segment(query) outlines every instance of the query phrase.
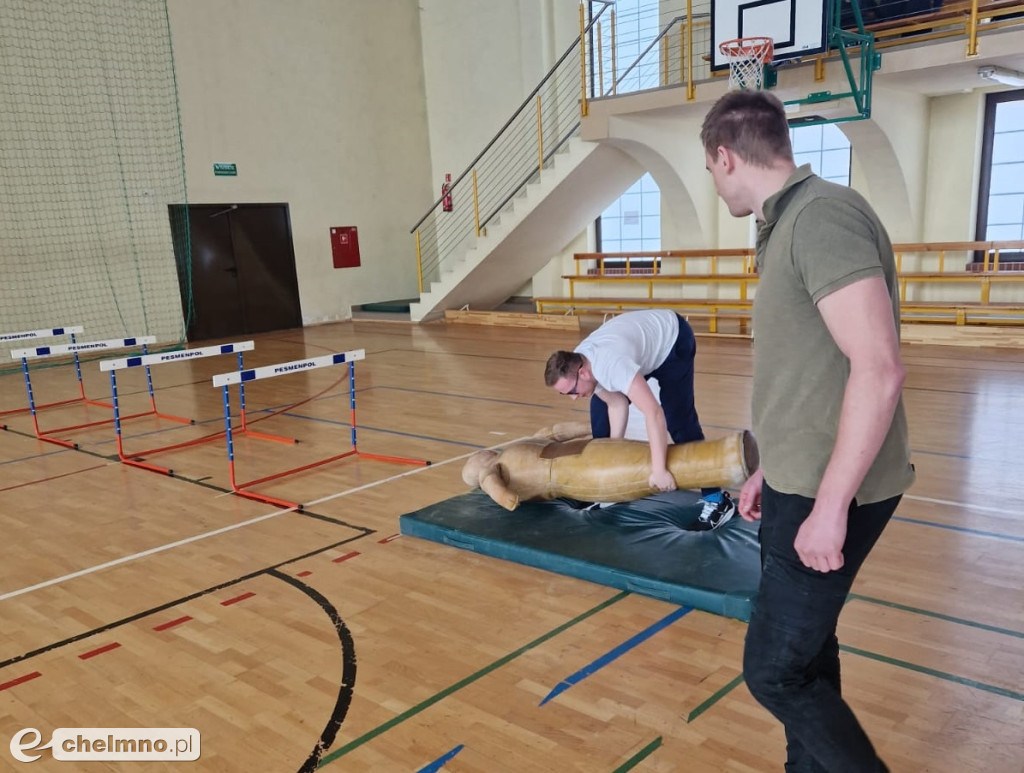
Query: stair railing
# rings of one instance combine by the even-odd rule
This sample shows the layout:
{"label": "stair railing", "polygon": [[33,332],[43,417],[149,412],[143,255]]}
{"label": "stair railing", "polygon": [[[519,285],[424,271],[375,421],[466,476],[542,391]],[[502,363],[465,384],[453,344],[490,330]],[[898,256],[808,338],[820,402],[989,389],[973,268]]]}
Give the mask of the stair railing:
{"label": "stair railing", "polygon": [[600,0],[600,8],[587,23],[584,17],[584,6],[580,4],[580,34],[492,139],[411,230],[415,240],[420,295],[429,283],[440,278],[442,270],[464,256],[515,197],[546,168],[550,166],[552,158],[579,131],[581,115],[585,115],[587,100],[593,93],[592,63],[588,51],[588,40],[595,25],[612,3]]}

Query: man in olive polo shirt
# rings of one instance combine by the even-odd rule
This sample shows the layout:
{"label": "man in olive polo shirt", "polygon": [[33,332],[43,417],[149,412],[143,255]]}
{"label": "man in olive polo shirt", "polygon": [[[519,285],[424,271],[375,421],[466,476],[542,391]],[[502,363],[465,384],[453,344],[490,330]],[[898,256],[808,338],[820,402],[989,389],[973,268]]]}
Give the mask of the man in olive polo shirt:
{"label": "man in olive polo shirt", "polygon": [[824,181],[794,162],[785,112],[777,97],[763,92],[735,91],[717,101],[704,120],[701,137],[716,190],[734,217],[757,216],[756,256],[759,281],[753,312],[754,342],[753,426],[761,452],[761,468],[742,487],[738,510],[746,520],[760,519],[762,577],[746,639],[743,674],[753,695],[784,724],[787,738],[787,772],[868,773],[888,771],[841,694],[836,622],[856,574],[913,480],[901,390],[904,374],[899,351],[899,307],[893,251],[884,227],[866,201],[851,189]]}

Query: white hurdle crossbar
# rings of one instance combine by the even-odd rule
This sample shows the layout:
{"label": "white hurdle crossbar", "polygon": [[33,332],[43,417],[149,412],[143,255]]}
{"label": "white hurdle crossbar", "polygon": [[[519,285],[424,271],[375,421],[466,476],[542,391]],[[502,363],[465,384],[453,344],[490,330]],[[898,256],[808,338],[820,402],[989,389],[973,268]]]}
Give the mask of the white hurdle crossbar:
{"label": "white hurdle crossbar", "polygon": [[[153,390],[150,366],[160,364],[236,353],[239,372],[244,369],[243,352],[251,351],[256,347],[252,340],[240,342],[216,345],[206,347],[132,356],[100,362],[100,371],[109,371],[114,415],[114,422],[119,460],[129,465],[173,476],[173,469],[144,462],[143,458],[159,453],[184,448],[213,440],[223,435],[222,431],[187,441],[128,454],[124,450],[122,436],[122,418],[120,414],[116,375],[116,371],[145,366],[151,394]],[[241,409],[240,414],[241,425],[237,430],[256,437],[291,444],[298,442],[292,438],[250,431],[246,419],[244,386],[240,390]]]}
{"label": "white hurdle crossbar", "polygon": [[[28,406],[32,416],[36,438],[69,448],[78,448],[76,443],[48,436],[54,433],[75,430],[111,422],[113,418],[56,428],[42,432],[39,427],[37,412],[42,407],[35,404],[28,360],[61,355],[72,354],[81,391],[80,401],[90,405],[113,409],[113,404],[93,400],[85,396],[78,356],[79,352],[88,351],[140,347],[145,355],[147,345],[157,342],[154,335],[128,338],[66,344],[31,348],[10,351],[12,358],[21,360],[28,399]],[[152,402],[153,396],[150,387],[150,397]],[[153,409],[150,413],[155,413],[155,404]],[[66,402],[76,402],[77,399]]]}
{"label": "white hurdle crossbar", "polygon": [[[357,449],[354,362],[365,359],[365,350],[360,349],[330,354],[303,360],[299,360],[230,373],[215,375],[212,380],[213,386],[222,388],[225,417],[225,431],[231,487],[234,493],[244,497],[286,508],[302,509],[302,504],[246,490],[253,486],[327,464],[352,455],[381,461],[422,466],[430,463],[424,460],[364,453]],[[350,429],[351,447],[348,451],[311,463],[242,483],[236,483],[233,437],[230,416],[230,398],[229,387],[235,384],[242,385],[251,381],[275,377],[318,368],[334,366],[343,363],[348,367],[350,398]]]}
{"label": "white hurdle crossbar", "polygon": [[[0,343],[5,343],[54,337],[69,336],[71,343],[75,343],[77,334],[82,334],[83,326],[63,326],[63,327],[43,329],[39,330],[0,334]],[[37,406],[37,409],[62,405],[86,399],[82,385],[76,353],[76,371],[78,378],[81,397],[68,399]],[[24,413],[29,413],[30,407],[25,407],[0,411],[0,416]]]}

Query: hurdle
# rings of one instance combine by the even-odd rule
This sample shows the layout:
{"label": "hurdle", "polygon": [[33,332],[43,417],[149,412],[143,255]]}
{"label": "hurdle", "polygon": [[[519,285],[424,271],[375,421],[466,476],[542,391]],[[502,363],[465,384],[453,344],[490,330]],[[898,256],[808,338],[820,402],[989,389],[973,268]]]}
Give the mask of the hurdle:
{"label": "hurdle", "polygon": [[[156,454],[185,448],[214,440],[224,435],[222,431],[178,443],[126,454],[123,446],[122,425],[123,419],[120,414],[117,375],[117,371],[138,367],[148,367],[158,364],[236,353],[239,372],[244,369],[243,352],[254,350],[254,341],[246,341],[178,351],[139,355],[100,362],[100,371],[110,373],[110,380],[117,451],[120,461],[131,466],[173,476],[173,469],[149,463],[143,460]],[[250,430],[247,423],[244,384],[239,387],[240,397],[240,426],[235,430],[256,438],[290,444],[298,443],[296,439]]]}
{"label": "hurdle", "polygon": [[[28,360],[68,354],[73,354],[84,403],[91,405],[112,409],[114,404],[101,402],[85,397],[78,356],[78,352],[87,351],[141,347],[143,354],[147,353],[147,345],[157,342],[154,336],[137,337],[87,342],[17,350],[10,351],[12,358],[21,360],[31,416],[36,437],[41,440],[77,450],[79,444],[49,436],[58,432],[68,432],[113,422],[112,418],[55,428],[44,431],[40,430],[38,419],[39,406],[35,404]],[[133,418],[150,415],[183,423],[192,423],[191,419],[159,413],[156,407],[149,367],[146,370],[151,409],[126,418]]]}
{"label": "hurdle", "polygon": [[[231,489],[237,495],[285,508],[303,510],[302,504],[246,490],[254,486],[325,465],[352,456],[380,461],[421,466],[428,466],[430,461],[361,452],[357,446],[354,361],[365,359],[365,350],[346,351],[247,370],[216,375],[212,379],[213,386],[222,388],[225,417],[225,431]],[[236,477],[230,406],[230,386],[260,379],[275,377],[301,371],[341,364],[347,363],[350,394],[350,437],[351,447],[348,451],[311,463],[238,484]]]}
{"label": "hurdle", "polygon": [[[72,344],[76,342],[76,334],[83,333],[83,326],[64,326],[62,327],[12,333],[0,334],[0,343],[5,343],[68,335]],[[76,353],[76,368],[81,396],[36,406],[40,409],[72,403],[78,401],[87,400],[81,378],[79,365]],[[0,411],[0,417],[10,415],[26,413],[31,409],[25,407]],[[1,429],[6,429],[6,425],[0,425]]]}

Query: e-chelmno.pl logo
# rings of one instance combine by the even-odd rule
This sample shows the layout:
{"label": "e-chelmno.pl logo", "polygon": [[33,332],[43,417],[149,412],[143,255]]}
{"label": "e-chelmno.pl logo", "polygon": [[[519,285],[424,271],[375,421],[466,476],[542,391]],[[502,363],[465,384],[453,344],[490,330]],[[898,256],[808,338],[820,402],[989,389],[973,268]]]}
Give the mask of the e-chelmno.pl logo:
{"label": "e-chelmno.pl logo", "polygon": [[54,731],[49,742],[40,746],[42,735],[36,728],[25,728],[14,735],[9,743],[12,757],[22,762],[29,763],[39,759],[41,750],[50,749],[53,758],[59,760],[188,761],[198,760],[200,753],[200,733],[194,728],[59,728]]}

